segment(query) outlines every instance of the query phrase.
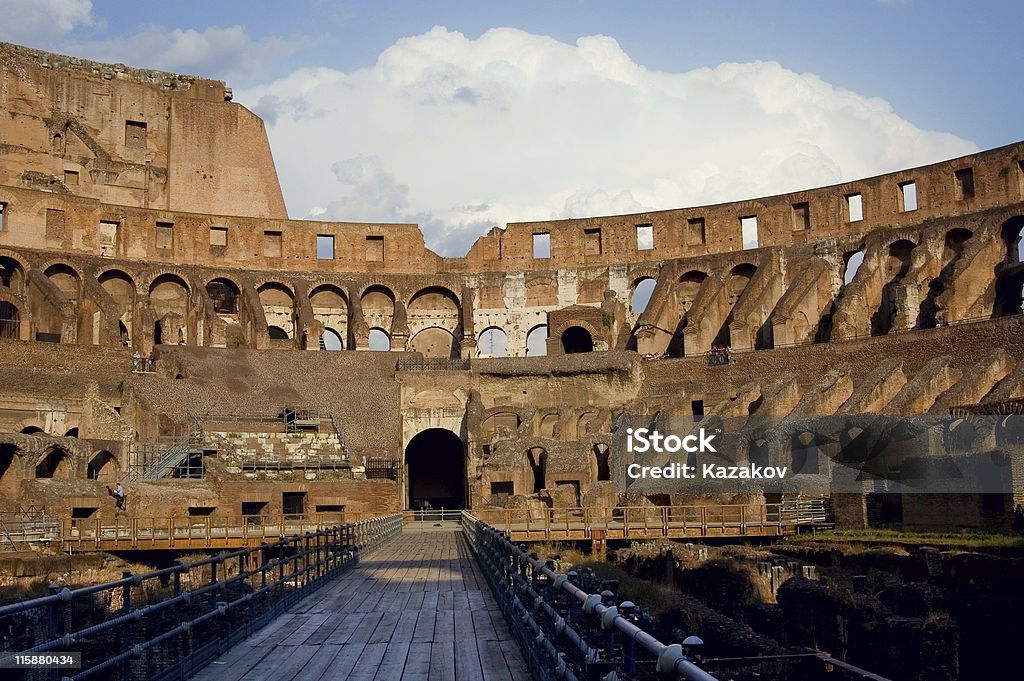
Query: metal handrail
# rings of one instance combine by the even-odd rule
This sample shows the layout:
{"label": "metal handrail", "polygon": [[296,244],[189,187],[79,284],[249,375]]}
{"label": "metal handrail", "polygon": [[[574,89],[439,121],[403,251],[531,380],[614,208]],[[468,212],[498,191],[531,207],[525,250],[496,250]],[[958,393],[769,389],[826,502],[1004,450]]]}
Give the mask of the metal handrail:
{"label": "metal handrail", "polygon": [[[499,531],[464,511],[462,518],[463,529],[506,616],[524,646],[534,674],[543,679],[563,678],[572,681],[595,676],[587,672],[591,667],[602,671],[613,668],[616,676],[606,678],[634,679],[643,654],[653,659],[656,671],[690,681],[716,681],[714,677],[698,667],[684,652],[681,644],[666,645],[639,627],[624,615],[632,604],[610,604],[601,595],[588,593],[573,583],[571,575],[560,574],[521,547],[514,545]],[[588,635],[588,620],[595,620],[598,636]]]}
{"label": "metal handrail", "polygon": [[0,607],[0,626],[17,634],[0,642],[0,664],[11,662],[15,655],[80,651],[84,659],[82,669],[69,678],[77,681],[94,677],[126,681],[133,678],[176,679],[188,676],[347,568],[358,563],[359,553],[395,537],[401,530],[401,515],[394,514],[290,537],[188,563],[177,561],[173,567],[138,575],[125,571],[122,579],[77,589],[51,587],[50,595]]}

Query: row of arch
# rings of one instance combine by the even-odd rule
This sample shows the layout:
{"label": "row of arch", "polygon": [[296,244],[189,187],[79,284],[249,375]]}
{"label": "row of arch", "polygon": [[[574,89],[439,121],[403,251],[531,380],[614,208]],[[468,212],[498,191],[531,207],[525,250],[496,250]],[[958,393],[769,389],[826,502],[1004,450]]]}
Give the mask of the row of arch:
{"label": "row of arch", "polygon": [[0,443],[0,489],[7,493],[17,491],[10,485],[15,485],[23,479],[84,479],[107,483],[116,482],[121,476],[121,466],[115,455],[106,450],[95,451],[87,460],[78,458],[67,449],[57,444],[48,447],[41,453],[34,456],[22,451],[15,443]]}

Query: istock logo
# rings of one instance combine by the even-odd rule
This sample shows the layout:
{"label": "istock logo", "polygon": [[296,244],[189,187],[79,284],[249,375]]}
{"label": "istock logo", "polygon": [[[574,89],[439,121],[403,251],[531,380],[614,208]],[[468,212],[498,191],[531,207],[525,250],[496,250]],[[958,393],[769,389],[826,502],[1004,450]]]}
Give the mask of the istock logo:
{"label": "istock logo", "polygon": [[713,442],[716,433],[707,433],[702,427],[697,434],[692,434],[681,437],[672,434],[664,436],[656,430],[652,431],[647,428],[628,428],[626,432],[627,436],[627,452],[632,453],[645,453],[651,451],[659,453],[676,453],[683,451],[690,453],[718,453]]}

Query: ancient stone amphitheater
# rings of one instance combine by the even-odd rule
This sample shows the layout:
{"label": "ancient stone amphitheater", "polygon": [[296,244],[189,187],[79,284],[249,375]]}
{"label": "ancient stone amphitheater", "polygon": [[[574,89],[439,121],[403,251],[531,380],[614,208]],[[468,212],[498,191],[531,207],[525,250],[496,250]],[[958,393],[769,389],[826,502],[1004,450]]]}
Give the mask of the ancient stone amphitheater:
{"label": "ancient stone amphitheater", "polygon": [[[1018,414],[1024,393],[1021,232],[1024,221],[1024,143],[840,185],[725,204],[629,215],[511,224],[479,239],[464,258],[443,258],[427,249],[417,226],[288,220],[263,122],[237,103],[223,82],[91,62],[0,44],[0,512],[42,510],[54,517],[113,519],[117,511],[106,486],[125,481],[129,516],[185,519],[315,517],[420,508],[584,508],[613,516],[614,508],[778,501],[619,494],[609,479],[613,428],[619,414],[704,415],[950,414],[951,409]],[[1008,529],[1022,499],[1012,493],[893,497],[882,484],[865,483],[862,494],[833,495],[836,524]]]}

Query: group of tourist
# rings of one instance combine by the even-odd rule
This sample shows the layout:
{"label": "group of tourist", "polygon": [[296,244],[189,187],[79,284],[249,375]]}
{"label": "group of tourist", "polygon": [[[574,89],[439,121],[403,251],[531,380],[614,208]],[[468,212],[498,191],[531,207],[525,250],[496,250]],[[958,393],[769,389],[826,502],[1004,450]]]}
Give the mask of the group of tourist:
{"label": "group of tourist", "polygon": [[709,360],[709,365],[725,365],[729,363],[729,357],[732,351],[730,347],[723,344],[714,344],[711,349],[708,356]]}

